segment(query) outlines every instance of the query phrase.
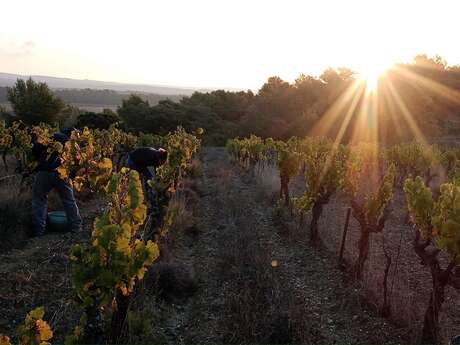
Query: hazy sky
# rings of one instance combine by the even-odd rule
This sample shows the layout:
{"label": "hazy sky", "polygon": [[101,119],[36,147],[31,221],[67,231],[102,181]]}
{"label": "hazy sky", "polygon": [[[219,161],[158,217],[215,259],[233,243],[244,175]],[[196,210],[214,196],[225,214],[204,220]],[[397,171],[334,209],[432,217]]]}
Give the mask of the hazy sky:
{"label": "hazy sky", "polygon": [[160,1],[150,0],[74,0],[3,0],[1,6],[0,35],[0,72],[35,74],[114,81],[208,87],[259,88],[270,75],[278,75],[291,82],[301,73],[318,75],[328,66],[348,66],[357,70],[363,70],[384,67],[395,60],[408,61],[417,53],[440,54],[451,64],[460,64],[459,22],[460,0],[387,0],[383,1],[323,0],[309,1],[227,0],[164,0]]}

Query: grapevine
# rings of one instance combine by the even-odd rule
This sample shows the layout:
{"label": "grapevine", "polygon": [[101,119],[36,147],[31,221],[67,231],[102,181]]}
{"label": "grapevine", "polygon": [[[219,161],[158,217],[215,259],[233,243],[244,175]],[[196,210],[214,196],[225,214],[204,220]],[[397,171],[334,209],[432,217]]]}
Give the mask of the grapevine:
{"label": "grapevine", "polygon": [[[346,162],[346,168],[344,180],[344,190],[350,199],[350,204],[353,210],[353,215],[360,225],[360,238],[358,244],[359,255],[354,265],[355,277],[361,280],[364,268],[364,265],[368,258],[370,237],[371,233],[378,233],[383,231],[385,223],[389,216],[390,210],[389,206],[393,197],[395,177],[396,170],[394,164],[387,165],[383,158],[381,153],[377,152],[375,145],[363,143],[357,146],[350,148],[350,153]],[[367,180],[367,184],[362,182]]]}
{"label": "grapevine", "polygon": [[[39,307],[31,311],[27,314],[23,324],[22,324],[17,327],[16,334],[19,340],[19,345],[50,345],[49,340],[53,337],[53,333],[49,324],[45,321],[43,319],[45,312],[43,307]],[[0,345],[12,345],[9,337],[5,335],[0,335]]]}
{"label": "grapevine", "polygon": [[422,176],[428,184],[436,175],[441,159],[441,151],[435,146],[429,146],[413,142],[396,145],[389,148],[385,152],[387,161],[394,164],[397,168],[396,184],[401,187],[403,183],[408,177]]}
{"label": "grapevine", "polygon": [[125,168],[118,173],[113,173],[107,188],[107,192],[109,199],[109,208],[104,215],[94,221],[92,236],[90,245],[76,245],[72,250],[71,257],[73,277],[77,296],[83,307],[87,310],[87,314],[94,315],[91,309],[99,310],[115,303],[117,306],[112,317],[112,337],[115,341],[119,336],[127,314],[127,300],[132,292],[137,281],[142,279],[149,266],[158,258],[159,250],[157,244],[151,241],[145,242],[139,238],[139,229],[146,217],[146,207],[144,203],[142,188],[138,173]]}
{"label": "grapevine", "polygon": [[[81,341],[88,342],[110,341],[115,342],[122,336],[129,305],[129,299],[138,281],[142,279],[146,271],[159,256],[158,244],[150,240],[144,240],[144,233],[140,231],[147,216],[147,208],[144,202],[144,195],[140,178],[137,172],[125,168],[117,169],[112,163],[117,156],[120,164],[122,156],[142,143],[137,136],[124,132],[113,126],[106,130],[74,130],[64,144],[53,139],[57,129],[44,124],[27,128],[18,122],[9,127],[3,122],[0,122],[0,148],[5,154],[28,155],[34,141],[47,147],[47,155],[57,155],[60,161],[57,171],[60,177],[71,182],[77,191],[102,192],[108,199],[107,211],[94,221],[91,243],[73,246],[70,258],[76,298],[84,311],[80,324],[66,340],[66,344],[75,344]],[[157,215],[164,222],[162,231],[166,232],[171,222],[168,206],[169,198],[175,191],[188,170],[193,157],[200,148],[202,131],[200,128],[193,133],[187,133],[182,127],[164,136],[142,135],[143,141],[150,140],[168,151],[168,159],[164,165],[157,168],[156,178],[148,182],[163,197],[153,201],[163,210]],[[105,337],[102,322],[107,310],[112,310],[109,336]],[[48,328],[43,328],[47,333],[35,344],[45,345],[49,335]],[[0,336],[0,341],[5,345],[10,343],[9,337]],[[30,317],[42,316],[41,311],[32,311]],[[21,328],[21,334],[27,335],[28,328]]]}
{"label": "grapevine", "polygon": [[305,166],[304,172],[305,188],[304,196],[300,197],[305,200],[309,200],[309,203],[303,203],[295,206],[299,207],[302,213],[312,210],[312,218],[310,226],[310,239],[312,243],[316,243],[319,239],[318,234],[318,221],[322,213],[324,205],[328,203],[331,197],[341,186],[343,178],[344,168],[344,164],[346,157],[346,148],[340,145],[336,145],[331,141],[325,138],[306,138],[301,142],[300,154]]}
{"label": "grapevine", "polygon": [[167,221],[168,217],[167,207],[169,202],[170,197],[176,190],[182,179],[185,175],[193,157],[198,151],[201,145],[201,141],[199,137],[203,132],[200,128],[193,134],[186,132],[183,128],[179,127],[176,131],[169,133],[163,137],[156,137],[157,145],[165,149],[168,153],[168,157],[165,163],[156,169],[156,175],[154,179],[148,181],[148,185],[154,190],[155,200],[152,200],[155,205],[155,210],[153,215],[156,220],[156,225],[160,227],[160,235],[165,235],[171,222]]}
{"label": "grapevine", "polygon": [[[421,177],[413,179],[406,179],[404,186],[408,207],[412,217],[412,221],[415,227],[414,236],[414,250],[420,259],[423,265],[429,268],[433,286],[425,314],[422,338],[424,342],[437,344],[440,340],[439,321],[439,316],[445,297],[445,289],[447,285],[460,290],[460,239],[460,186],[457,181],[446,183],[441,185],[439,198],[435,199],[429,187],[426,186]],[[449,256],[449,264],[443,269],[438,256],[442,250]]]}

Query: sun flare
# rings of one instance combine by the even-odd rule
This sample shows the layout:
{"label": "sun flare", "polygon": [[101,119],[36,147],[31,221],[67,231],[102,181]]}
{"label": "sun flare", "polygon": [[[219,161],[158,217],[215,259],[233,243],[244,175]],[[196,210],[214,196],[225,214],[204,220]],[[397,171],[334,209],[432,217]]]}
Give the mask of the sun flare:
{"label": "sun flare", "polygon": [[358,72],[360,79],[366,83],[366,88],[369,92],[373,92],[377,89],[379,81],[384,77],[387,71],[391,68],[392,64],[383,62],[373,61],[361,67]]}

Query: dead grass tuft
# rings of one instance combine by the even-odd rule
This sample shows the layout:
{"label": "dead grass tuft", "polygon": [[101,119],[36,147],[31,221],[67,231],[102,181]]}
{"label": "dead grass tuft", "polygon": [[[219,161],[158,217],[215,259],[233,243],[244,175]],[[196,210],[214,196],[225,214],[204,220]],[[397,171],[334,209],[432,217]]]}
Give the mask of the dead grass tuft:
{"label": "dead grass tuft", "polygon": [[187,175],[192,178],[198,178],[202,176],[202,168],[200,160],[194,158],[188,168],[188,172]]}
{"label": "dead grass tuft", "polygon": [[208,174],[210,178],[215,178],[221,181],[222,183],[227,184],[230,180],[232,175],[232,171],[227,167],[222,164],[215,164],[210,170]]}
{"label": "dead grass tuft", "polygon": [[232,216],[226,230],[221,232],[219,238],[219,248],[220,258],[218,264],[218,272],[225,282],[224,287],[224,315],[222,322],[225,343],[309,343],[316,341],[317,337],[305,309],[298,309],[303,305],[298,301],[294,301],[291,297],[291,292],[283,288],[282,280],[276,267],[272,265],[272,256],[270,250],[259,239],[256,225],[246,214],[247,210],[243,208],[242,204],[235,202],[236,197],[228,197],[226,203]]}
{"label": "dead grass tuft", "polygon": [[278,168],[274,165],[262,165],[255,168],[254,171],[254,178],[257,191],[256,197],[259,202],[265,202],[269,201],[273,204],[278,199],[280,182],[279,181],[279,175]]}
{"label": "dead grass tuft", "polygon": [[190,208],[191,204],[186,197],[184,193],[180,192],[173,197],[170,201],[167,211],[171,213],[172,217],[171,231],[175,233],[186,230],[193,226],[196,222],[192,211]]}
{"label": "dead grass tuft", "polygon": [[181,263],[175,262],[159,262],[152,266],[144,278],[144,286],[148,287],[148,290],[152,292],[157,296],[169,302],[186,298],[192,296],[197,289],[196,277],[193,268]]}
{"label": "dead grass tuft", "polygon": [[0,188],[0,248],[3,250],[21,247],[24,242],[32,233],[31,210],[31,192],[26,188],[22,188],[19,179],[8,179],[10,180],[3,182]]}

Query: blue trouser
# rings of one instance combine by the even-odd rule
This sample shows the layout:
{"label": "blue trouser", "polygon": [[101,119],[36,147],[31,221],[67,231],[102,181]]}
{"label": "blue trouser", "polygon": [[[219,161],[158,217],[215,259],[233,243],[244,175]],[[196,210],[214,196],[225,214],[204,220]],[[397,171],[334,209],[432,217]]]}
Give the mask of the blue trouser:
{"label": "blue trouser", "polygon": [[79,231],[82,225],[82,221],[74,195],[73,189],[70,183],[60,178],[57,172],[40,171],[36,174],[33,188],[32,205],[34,228],[36,234],[41,235],[45,232],[47,212],[47,199],[49,193],[53,188],[57,190],[64,207],[71,231]]}

